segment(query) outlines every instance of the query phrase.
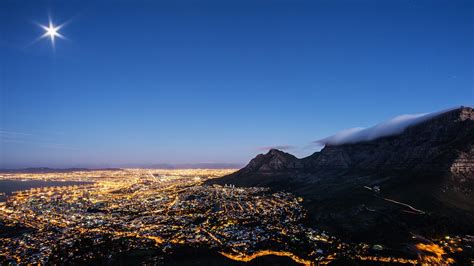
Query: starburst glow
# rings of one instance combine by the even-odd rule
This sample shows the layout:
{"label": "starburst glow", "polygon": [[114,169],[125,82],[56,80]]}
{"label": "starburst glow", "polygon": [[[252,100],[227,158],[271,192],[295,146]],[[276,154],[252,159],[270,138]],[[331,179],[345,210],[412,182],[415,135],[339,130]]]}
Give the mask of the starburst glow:
{"label": "starburst glow", "polygon": [[63,27],[63,23],[62,25],[54,25],[51,19],[50,19],[48,24],[47,26],[43,25],[39,25],[45,30],[45,33],[40,37],[43,38],[50,38],[52,44],[54,49],[55,43],[56,36],[57,37],[63,39],[64,39],[64,36],[59,33],[59,30]]}

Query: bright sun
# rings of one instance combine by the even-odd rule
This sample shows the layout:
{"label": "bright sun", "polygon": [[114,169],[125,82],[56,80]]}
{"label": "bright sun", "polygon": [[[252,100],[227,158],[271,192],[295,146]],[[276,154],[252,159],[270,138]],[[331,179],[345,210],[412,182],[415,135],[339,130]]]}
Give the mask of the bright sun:
{"label": "bright sun", "polygon": [[54,48],[55,45],[55,41],[56,37],[65,39],[64,38],[64,36],[59,33],[59,31],[62,27],[64,25],[54,25],[52,21],[50,19],[48,27],[44,25],[40,25],[45,31],[45,33],[40,37],[43,38],[50,38],[50,39]]}

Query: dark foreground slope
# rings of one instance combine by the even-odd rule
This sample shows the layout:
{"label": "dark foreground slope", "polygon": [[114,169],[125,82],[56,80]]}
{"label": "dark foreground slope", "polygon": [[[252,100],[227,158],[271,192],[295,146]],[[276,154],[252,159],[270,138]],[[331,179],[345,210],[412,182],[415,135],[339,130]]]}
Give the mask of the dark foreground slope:
{"label": "dark foreground slope", "polygon": [[311,213],[312,221],[316,225],[346,238],[380,241],[392,241],[399,238],[403,239],[412,234],[418,234],[434,236],[444,234],[474,234],[474,110],[468,107],[462,107],[442,114],[408,128],[400,134],[369,141],[350,144],[328,146],[308,157],[299,159],[290,154],[275,150],[257,156],[247,166],[235,173],[222,178],[209,181],[209,183],[232,184],[239,186],[268,186],[276,190],[286,190],[304,197],[306,206]]}

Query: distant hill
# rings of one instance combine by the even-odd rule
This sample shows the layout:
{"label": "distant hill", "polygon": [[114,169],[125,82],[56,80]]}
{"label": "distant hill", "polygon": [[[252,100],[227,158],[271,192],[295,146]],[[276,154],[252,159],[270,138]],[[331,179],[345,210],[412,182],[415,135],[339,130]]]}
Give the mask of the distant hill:
{"label": "distant hill", "polygon": [[122,170],[119,168],[59,168],[37,167],[33,167],[35,168],[31,168],[9,169],[1,169],[0,167],[0,173],[63,173],[67,172],[84,171],[95,171],[100,170],[105,171],[109,171]]}
{"label": "distant hill", "polygon": [[129,164],[125,165],[121,168],[60,168],[38,167],[24,168],[14,169],[0,168],[0,173],[59,173],[79,171],[98,171],[96,170],[107,171],[121,170],[124,168],[139,168],[162,169],[237,169],[241,167],[241,164],[225,163],[201,163],[175,164],[159,163],[157,164]]}
{"label": "distant hill", "polygon": [[132,164],[124,165],[125,168],[142,168],[165,169],[237,169],[243,166],[241,164],[229,163],[184,163],[180,164],[164,163],[157,163],[155,164]]}
{"label": "distant hill", "polygon": [[[286,190],[304,197],[306,207],[310,210],[313,222],[330,231],[352,238],[365,238],[369,235],[375,239],[389,241],[391,235],[395,237],[416,232],[433,234],[454,233],[458,232],[474,234],[474,110],[469,107],[463,107],[437,114],[419,123],[409,126],[400,133],[371,140],[337,145],[327,145],[320,151],[305,158],[299,159],[290,154],[274,149],[251,160],[249,164],[237,172],[219,179],[211,180],[207,183],[234,184],[238,186],[268,186],[275,190]],[[419,211],[413,211],[407,205]]]}

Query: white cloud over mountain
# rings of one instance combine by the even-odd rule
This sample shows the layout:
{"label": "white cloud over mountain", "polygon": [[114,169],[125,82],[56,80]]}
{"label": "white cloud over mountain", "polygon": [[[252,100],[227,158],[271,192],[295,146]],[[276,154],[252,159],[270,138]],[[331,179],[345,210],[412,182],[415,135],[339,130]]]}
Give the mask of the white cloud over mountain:
{"label": "white cloud over mountain", "polygon": [[339,132],[331,136],[318,140],[314,141],[314,143],[322,145],[337,145],[361,142],[364,141],[368,141],[384,137],[402,133],[407,127],[418,124],[442,113],[455,109],[454,107],[449,109],[430,113],[410,114],[404,114],[383,122],[371,127],[359,127],[347,129]]}

